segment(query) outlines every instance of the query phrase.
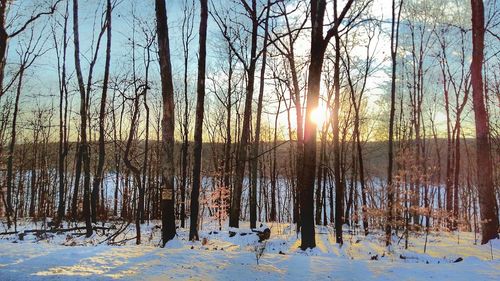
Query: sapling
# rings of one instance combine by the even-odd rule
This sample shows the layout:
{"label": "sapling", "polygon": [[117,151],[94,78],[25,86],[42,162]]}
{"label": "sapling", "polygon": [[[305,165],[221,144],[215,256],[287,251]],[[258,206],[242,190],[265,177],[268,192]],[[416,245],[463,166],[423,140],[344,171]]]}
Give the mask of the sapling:
{"label": "sapling", "polygon": [[267,241],[262,241],[264,242],[259,242],[254,246],[254,250],[256,258],[257,265],[259,265],[259,261],[262,256],[264,252],[266,247]]}

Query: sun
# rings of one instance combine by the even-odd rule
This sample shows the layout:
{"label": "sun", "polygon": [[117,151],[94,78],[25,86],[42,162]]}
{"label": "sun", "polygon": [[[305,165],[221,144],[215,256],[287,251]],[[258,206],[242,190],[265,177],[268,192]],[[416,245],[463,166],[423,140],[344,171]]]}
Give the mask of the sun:
{"label": "sun", "polygon": [[329,116],[329,111],[327,108],[320,106],[316,107],[311,113],[310,117],[311,121],[312,122],[318,126],[321,126],[328,120]]}

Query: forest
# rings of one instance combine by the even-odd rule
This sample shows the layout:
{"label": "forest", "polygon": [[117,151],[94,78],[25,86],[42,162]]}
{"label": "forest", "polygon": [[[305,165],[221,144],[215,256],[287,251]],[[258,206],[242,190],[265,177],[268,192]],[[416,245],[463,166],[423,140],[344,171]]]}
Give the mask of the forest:
{"label": "forest", "polygon": [[[414,279],[463,280],[500,278],[499,208],[500,204],[500,87],[500,1],[494,0],[291,0],[0,0],[0,253],[0,280],[68,278],[85,279],[219,279],[223,280],[300,279]],[[31,259],[36,259],[31,270],[23,267]],[[295,268],[314,263],[301,273]],[[376,260],[389,272],[376,268]]]}

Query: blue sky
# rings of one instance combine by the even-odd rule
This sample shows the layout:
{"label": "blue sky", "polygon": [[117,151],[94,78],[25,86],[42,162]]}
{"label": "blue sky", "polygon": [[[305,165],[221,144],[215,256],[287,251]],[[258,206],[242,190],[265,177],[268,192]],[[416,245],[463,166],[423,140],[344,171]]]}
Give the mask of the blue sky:
{"label": "blue sky", "polygon": [[[133,35],[133,27],[132,12],[137,16],[135,38],[139,44],[144,42],[140,29],[145,27],[154,33],[155,21],[154,0],[137,1],[119,0],[113,14],[113,30],[111,72],[111,80],[130,71],[132,58],[130,40]],[[30,109],[40,104],[47,106],[58,102],[57,79],[56,58],[53,48],[38,60],[28,73],[21,100],[21,108],[22,114],[29,114]],[[85,78],[88,72],[88,59],[92,51],[91,47],[92,41],[96,39],[105,3],[105,0],[80,0],[80,40],[82,55],[82,65]],[[192,1],[174,0],[168,0],[167,5],[168,9],[171,56],[173,66],[175,87],[179,90],[183,88],[181,76],[183,71],[183,62],[181,38],[181,26],[183,14],[183,5],[190,5]],[[224,59],[220,32],[213,19],[209,16],[208,45],[208,74],[217,77]],[[14,18],[17,24],[31,15],[38,5],[42,5],[55,0],[19,0],[14,2],[9,14],[9,20]],[[196,74],[198,43],[196,36],[198,28],[199,8],[196,7],[194,13],[193,39],[190,46],[190,56],[188,68],[188,75],[190,79],[190,93],[194,98],[194,89]],[[381,110],[376,104],[378,99],[385,95],[385,90],[382,86],[388,77],[383,70],[369,80],[370,93],[366,95],[372,104],[371,111],[376,113]],[[45,17],[38,21],[34,29],[35,34],[41,33],[48,38],[45,48],[52,48],[53,44],[51,26],[55,24],[54,18]],[[9,44],[8,61],[10,69],[15,69],[18,58],[16,50],[20,48],[20,42],[27,37],[31,31],[27,30],[24,34],[12,39]],[[377,17],[386,18],[390,16],[390,0],[375,0],[372,11]],[[105,38],[103,39],[99,56],[94,73],[94,81],[101,81],[103,74]],[[377,55],[380,61],[387,57],[389,48],[387,34],[382,33],[380,41],[377,45]],[[306,37],[298,41],[296,52],[307,59],[310,42]],[[73,45],[72,39],[68,45],[67,69],[70,74],[74,74]],[[158,79],[159,70],[156,60],[156,53],[153,49],[150,76],[153,82]],[[223,8],[234,7],[232,0],[215,0],[214,2]],[[236,21],[245,23],[249,21],[239,14],[237,18],[231,18]],[[69,33],[72,34],[72,12],[70,3]],[[76,79],[72,79],[70,83],[70,89],[75,90]],[[96,91],[93,97],[97,102],[100,97],[100,91]],[[72,93],[75,98],[73,102],[74,106],[78,106],[78,96]],[[59,11],[64,12],[65,1],[59,5]],[[280,123],[286,124],[286,117],[283,113]],[[273,105],[268,105],[268,113],[273,111]],[[264,121],[274,118],[270,115],[264,117]],[[153,90],[151,95],[158,96],[158,91]],[[209,95],[208,101],[216,99]],[[142,54],[138,51],[136,55],[140,58]],[[272,85],[265,90],[272,91]],[[61,20],[61,16],[57,15],[56,19]],[[59,36],[62,29],[58,28]],[[194,0],[196,6],[199,1]],[[461,3],[469,3],[465,0]],[[98,30],[93,31],[94,27]]]}

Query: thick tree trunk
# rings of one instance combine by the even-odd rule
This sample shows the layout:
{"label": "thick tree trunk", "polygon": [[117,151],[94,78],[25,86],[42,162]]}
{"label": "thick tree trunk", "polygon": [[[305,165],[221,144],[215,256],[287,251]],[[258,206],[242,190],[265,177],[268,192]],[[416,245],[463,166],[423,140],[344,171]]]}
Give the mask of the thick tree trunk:
{"label": "thick tree trunk", "polygon": [[[304,134],[304,145],[302,150],[298,152],[300,161],[302,161],[302,165],[298,167],[298,185],[300,205],[300,212],[302,228],[301,233],[301,249],[313,248],[316,246],[315,239],[314,212],[314,194],[316,166],[316,153],[317,149],[316,145],[316,124],[311,120],[313,111],[317,110],[320,89],[321,77],[324,56],[326,48],[331,37],[334,35],[338,36],[338,28],[352,4],[354,0],[348,0],[341,13],[336,17],[332,28],[328,30],[327,36],[323,39],[323,26],[326,7],[326,1],[322,0],[311,0],[311,40],[310,59],[307,89],[307,98]],[[339,238],[337,234],[337,243]],[[339,217],[343,216],[340,213]],[[336,189],[341,187],[339,185]]]}
{"label": "thick tree trunk", "polygon": [[492,163],[490,150],[488,118],[486,110],[483,89],[482,66],[484,58],[484,35],[485,31],[484,22],[484,6],[482,0],[471,0],[472,14],[472,31],[473,53],[471,67],[471,78],[473,93],[473,106],[475,119],[476,135],[476,153],[478,189],[481,223],[482,221],[482,237],[481,244],[485,244],[492,239],[498,238],[499,222],[496,208],[495,197],[492,174]]}
{"label": "thick tree trunk", "polygon": [[321,76],[324,54],[326,47],[326,43],[323,37],[323,22],[326,5],[325,1],[311,1],[311,23],[312,25],[311,38],[310,61],[307,88],[307,97],[304,133],[304,143],[303,148],[299,153],[298,159],[302,162],[297,171],[300,206],[301,230],[301,249],[313,248],[316,246],[315,239],[314,212],[314,194],[316,163],[316,135],[317,127],[316,123],[312,122],[312,114],[318,106]]}
{"label": "thick tree trunk", "polygon": [[208,15],[208,0],[200,0],[200,8],[199,45],[198,75],[197,88],[197,97],[196,114],[194,138],[194,152],[193,175],[193,185],[191,195],[191,203],[190,208],[191,212],[190,219],[190,223],[189,240],[199,240],[198,229],[199,203],[199,197],[201,182],[202,150],[202,140],[204,112],[205,88],[206,54],[207,25]]}
{"label": "thick tree trunk", "polygon": [[162,244],[164,245],[176,235],[174,207],[174,178],[175,174],[174,159],[174,91],[172,79],[172,71],[171,67],[167,15],[165,0],[156,0],[155,5],[157,26],[158,48],[160,63],[160,70],[163,106],[162,109],[162,131],[161,168],[162,172],[161,181],[161,199],[162,221]]}

